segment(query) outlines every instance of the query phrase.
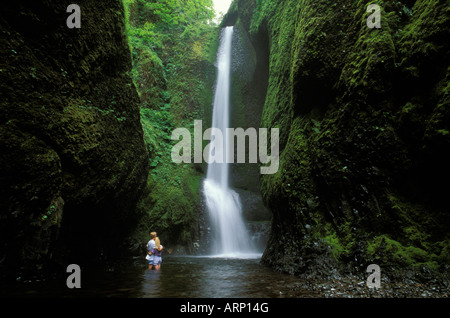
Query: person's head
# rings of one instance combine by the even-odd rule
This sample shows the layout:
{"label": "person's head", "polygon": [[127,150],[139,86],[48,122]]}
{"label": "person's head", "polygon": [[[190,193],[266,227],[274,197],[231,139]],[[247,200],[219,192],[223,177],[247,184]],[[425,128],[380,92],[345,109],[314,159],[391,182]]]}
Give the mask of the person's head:
{"label": "person's head", "polygon": [[150,235],[152,239],[155,239],[157,235],[157,233],[155,232],[151,232]]}
{"label": "person's head", "polygon": [[155,244],[157,249],[159,250],[160,248],[160,241],[159,237],[156,237],[155,240]]}

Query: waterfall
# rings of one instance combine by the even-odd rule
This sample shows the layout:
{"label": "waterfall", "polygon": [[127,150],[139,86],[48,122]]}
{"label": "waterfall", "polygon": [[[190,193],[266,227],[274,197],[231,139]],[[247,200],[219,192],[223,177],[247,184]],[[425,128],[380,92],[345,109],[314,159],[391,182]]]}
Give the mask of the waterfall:
{"label": "waterfall", "polygon": [[218,72],[214,99],[212,124],[213,128],[220,129],[223,134],[223,143],[211,138],[210,149],[209,155],[212,156],[214,151],[217,151],[217,147],[223,147],[222,151],[223,157],[222,163],[212,162],[208,164],[207,177],[204,182],[203,189],[209,214],[211,219],[213,230],[216,236],[214,242],[214,254],[229,257],[245,257],[253,252],[250,238],[242,217],[242,210],[239,195],[229,187],[229,164],[227,164],[225,159],[228,148],[228,143],[225,132],[229,125],[230,106],[229,104],[231,59],[232,47],[233,27],[227,27],[222,30],[221,40],[217,57]]}

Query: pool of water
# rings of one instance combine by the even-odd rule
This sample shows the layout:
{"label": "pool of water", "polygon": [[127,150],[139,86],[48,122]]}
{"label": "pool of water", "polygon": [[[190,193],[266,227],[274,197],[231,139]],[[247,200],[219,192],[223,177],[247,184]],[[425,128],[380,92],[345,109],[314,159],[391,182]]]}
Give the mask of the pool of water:
{"label": "pool of water", "polygon": [[148,270],[144,261],[137,260],[131,261],[129,266],[121,266],[114,269],[92,268],[85,270],[81,266],[81,289],[67,289],[65,278],[54,279],[45,281],[19,282],[7,289],[3,289],[0,295],[7,296],[37,297],[105,297],[146,298],[269,298],[290,297],[287,291],[295,290],[295,297],[318,297],[317,293],[306,287],[306,282],[297,277],[274,272],[270,269],[261,265],[259,255],[238,255],[234,257],[225,257],[221,256],[211,257],[176,256],[164,256],[161,271]]}

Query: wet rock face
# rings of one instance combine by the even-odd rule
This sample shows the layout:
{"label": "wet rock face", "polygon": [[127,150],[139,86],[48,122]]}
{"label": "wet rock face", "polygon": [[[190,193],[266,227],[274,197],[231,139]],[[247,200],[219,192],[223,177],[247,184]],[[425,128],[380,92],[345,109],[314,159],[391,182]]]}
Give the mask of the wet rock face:
{"label": "wet rock face", "polygon": [[326,1],[306,1],[260,4],[251,0],[240,0],[231,6],[254,42],[265,32],[270,40],[269,77],[261,127],[280,127],[280,168],[278,174],[261,176],[261,195],[273,214],[271,236],[262,262],[282,271],[296,274],[329,272],[334,269],[357,271],[371,263],[395,269],[425,265],[435,271],[444,270],[449,261],[448,214],[442,185],[450,175],[448,154],[442,152],[450,147],[450,134],[448,82],[448,18],[444,2],[411,1],[407,2],[382,1],[382,29],[368,29],[366,5],[358,1],[339,1],[332,4]]}
{"label": "wet rock face", "polygon": [[6,269],[38,268],[50,259],[61,261],[70,256],[74,258],[96,256],[101,249],[106,255],[109,249],[118,248],[136,220],[135,206],[145,184],[148,171],[148,155],[144,145],[138,107],[138,96],[128,73],[131,68],[130,54],[125,35],[122,1],[77,1],[81,9],[81,29],[69,29],[66,24],[68,2],[32,1],[15,1],[3,6],[0,18],[1,31],[0,110],[0,185],[0,265]]}
{"label": "wet rock face", "polygon": [[[230,97],[231,101],[230,126],[235,128],[252,129],[258,130],[261,126],[261,115],[264,104],[265,94],[267,89],[268,71],[267,59],[268,57],[268,44],[261,41],[260,46],[265,48],[257,51],[247,33],[241,26],[236,26],[233,37],[232,48],[231,85],[231,92]],[[259,163],[249,163],[250,147],[246,140],[245,153],[245,164],[235,163],[230,165],[230,183],[232,188],[239,193],[245,221],[269,221],[271,217],[269,212],[263,203],[260,191],[260,167]],[[237,162],[237,143],[235,143],[235,162]]]}

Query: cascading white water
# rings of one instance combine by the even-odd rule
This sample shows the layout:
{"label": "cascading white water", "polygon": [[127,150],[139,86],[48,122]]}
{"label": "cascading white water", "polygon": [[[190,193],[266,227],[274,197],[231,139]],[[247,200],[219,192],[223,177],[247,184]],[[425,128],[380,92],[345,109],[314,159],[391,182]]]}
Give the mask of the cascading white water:
{"label": "cascading white water", "polygon": [[241,206],[239,195],[234,191],[229,188],[228,177],[229,179],[229,164],[226,163],[228,144],[225,133],[227,128],[229,128],[229,112],[230,76],[232,47],[233,27],[225,27],[222,32],[220,45],[217,58],[218,72],[213,108],[213,113],[212,126],[221,130],[223,134],[223,144],[216,143],[212,138],[210,145],[210,157],[217,148],[223,146],[223,163],[212,162],[208,164],[207,178],[204,182],[203,189],[212,223],[216,235],[214,247],[215,249],[214,253],[226,257],[245,257],[253,253],[250,238],[241,214]]}

